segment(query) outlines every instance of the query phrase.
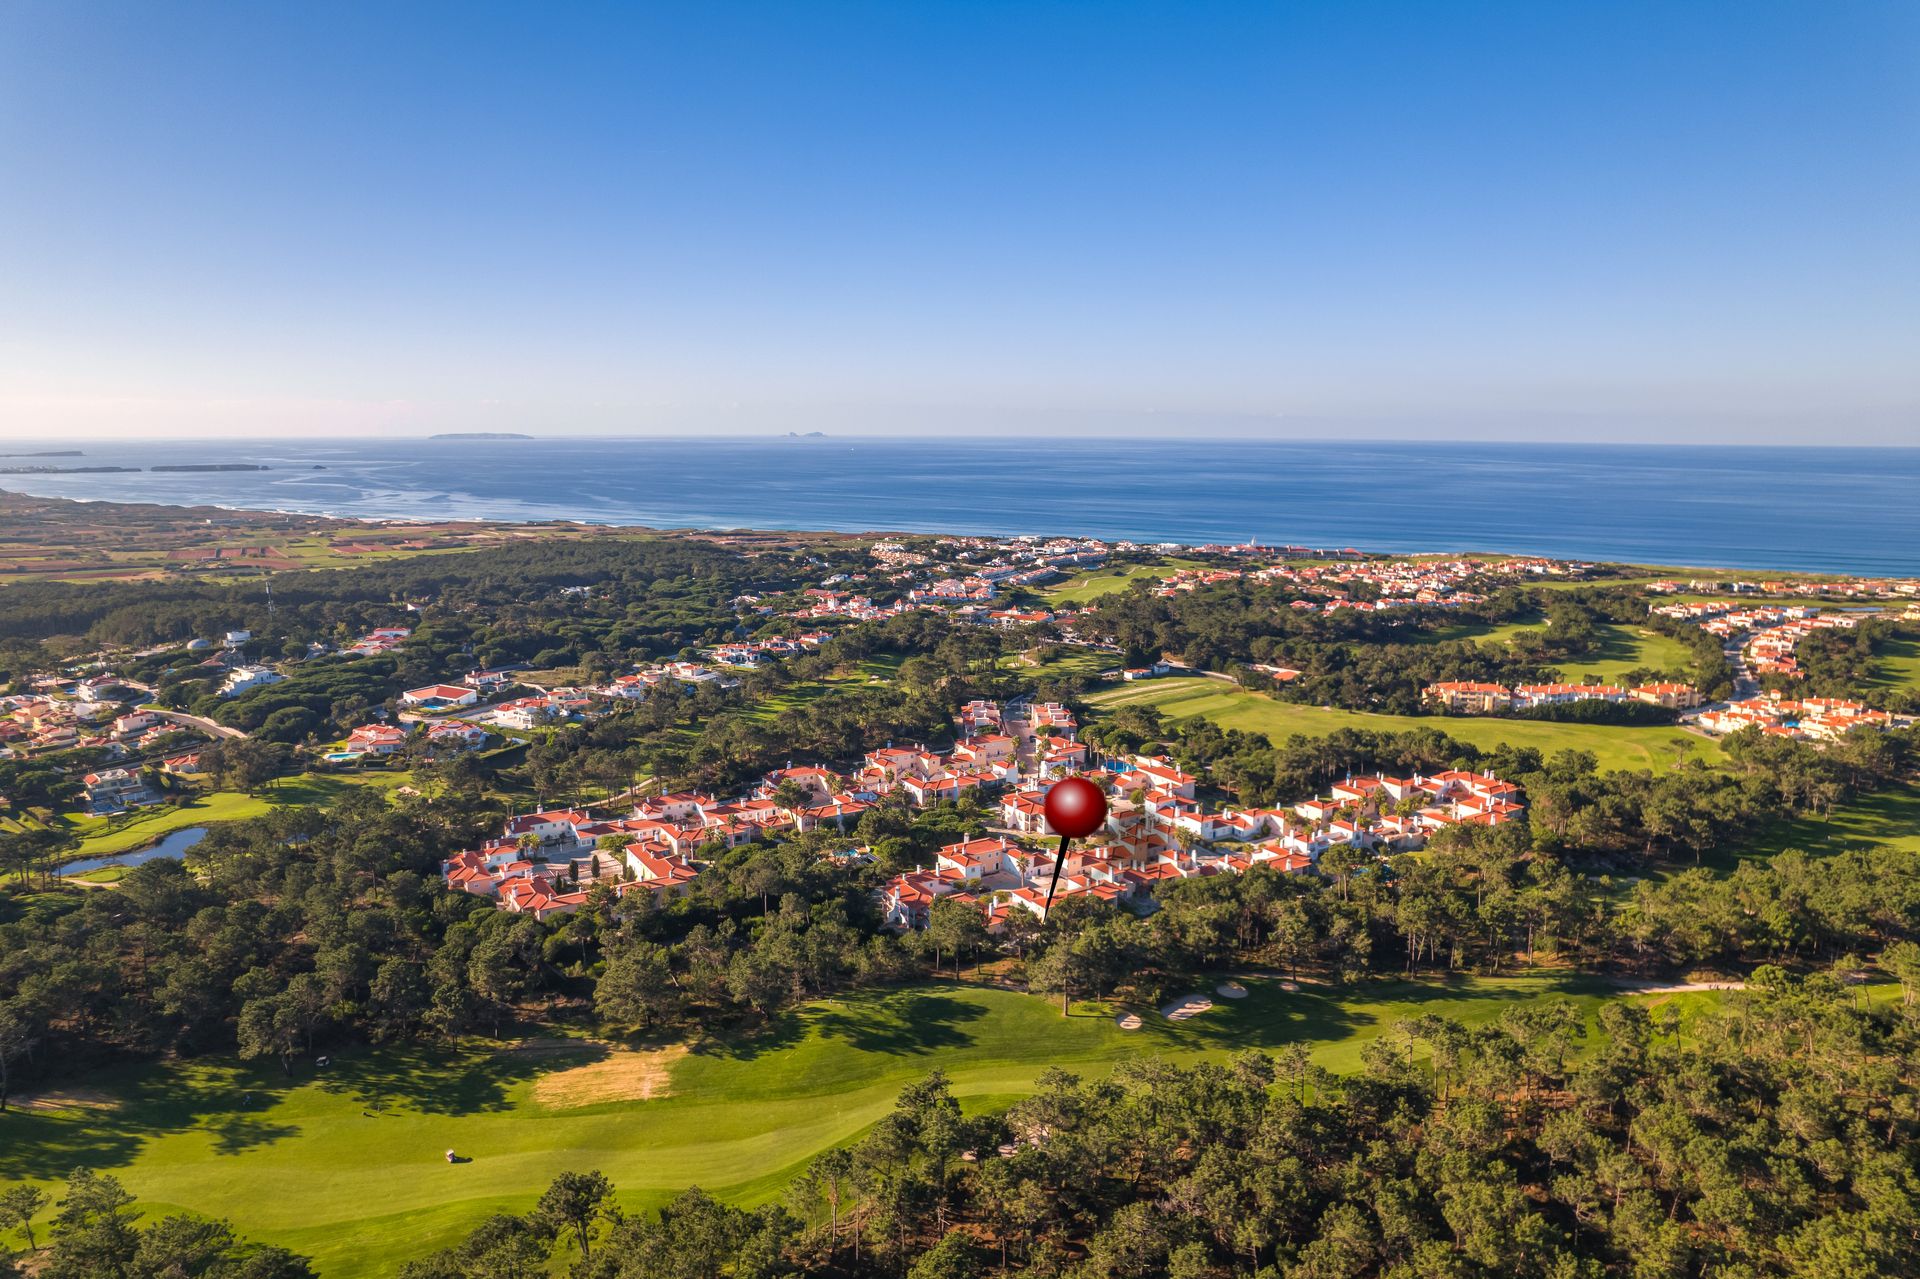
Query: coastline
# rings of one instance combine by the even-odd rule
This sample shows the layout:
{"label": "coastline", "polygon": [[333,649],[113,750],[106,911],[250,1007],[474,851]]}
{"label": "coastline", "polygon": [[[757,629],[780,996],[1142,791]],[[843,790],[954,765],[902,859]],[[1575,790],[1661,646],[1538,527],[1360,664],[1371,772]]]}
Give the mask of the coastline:
{"label": "coastline", "polygon": [[0,476],[0,486],[36,497],[136,505],[200,507],[234,516],[329,519],[362,527],[537,525],[727,534],[903,532],[961,536],[1060,535],[1183,547],[1251,542],[1355,549],[1385,555],[1495,553],[1626,564],[1706,564],[1736,571],[1911,576],[1920,571],[1920,448],[1636,447],[1241,443],[1014,440],[560,438],[528,440],[284,441],[130,444],[93,453],[130,466],[240,459],[272,468],[263,473]]}
{"label": "coastline", "polygon": [[[1053,536],[1046,528],[1036,528],[1013,534],[998,531],[916,528],[809,528],[768,525],[649,525],[612,520],[548,519],[521,520],[475,516],[428,517],[399,515],[373,515],[214,503],[127,502],[112,498],[68,498],[26,494],[0,485],[0,498],[23,497],[36,501],[66,502],[78,506],[135,507],[183,514],[212,509],[232,515],[329,521],[358,528],[400,530],[462,526],[474,530],[513,534],[545,529],[560,537],[626,533],[666,537],[704,537],[708,536],[865,538]],[[1884,574],[1827,570],[1599,559],[1588,562],[1652,576],[1789,572],[1805,580],[1843,580]],[[1357,546],[1347,548],[1368,557],[1440,559],[1473,558],[1564,558],[1532,550],[1478,546],[1397,548]],[[1110,539],[1189,552],[1214,543],[1160,539],[1149,543],[1138,539]],[[1335,553],[1331,548],[1319,548],[1315,558],[1325,558]]]}

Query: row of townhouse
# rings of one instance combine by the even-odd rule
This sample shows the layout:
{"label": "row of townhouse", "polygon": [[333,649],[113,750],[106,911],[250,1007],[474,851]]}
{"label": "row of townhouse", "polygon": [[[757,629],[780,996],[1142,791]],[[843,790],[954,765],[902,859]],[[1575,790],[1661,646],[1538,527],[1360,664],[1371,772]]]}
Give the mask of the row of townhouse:
{"label": "row of townhouse", "polygon": [[1853,578],[1836,580],[1769,580],[1756,583],[1694,579],[1685,583],[1675,580],[1664,580],[1649,584],[1646,589],[1653,593],[1674,594],[1686,590],[1705,593],[1712,592],[1854,599],[1892,600],[1920,598],[1920,579]]}
{"label": "row of townhouse", "polygon": [[737,677],[696,662],[674,661],[644,668],[632,673],[622,675],[584,691],[596,697],[615,700],[642,700],[657,691],[672,691],[708,684],[727,689],[738,687],[741,681]]}
{"label": "row of townhouse", "polygon": [[1261,579],[1287,582],[1303,588],[1346,595],[1356,585],[1363,585],[1380,594],[1383,603],[1406,602],[1452,606],[1483,602],[1485,597],[1466,588],[1472,581],[1516,581],[1544,577],[1576,578],[1587,574],[1593,566],[1582,562],[1549,560],[1533,557],[1517,557],[1501,559],[1399,560],[1361,561],[1343,560],[1324,565],[1276,564],[1255,572]]}
{"label": "row of townhouse", "polygon": [[1003,703],[984,699],[976,699],[965,704],[954,718],[962,737],[971,737],[989,733],[1008,732],[1016,735],[1039,734],[1062,737],[1071,742],[1077,736],[1078,722],[1072,710],[1061,703],[1018,700]]}
{"label": "row of townhouse", "polygon": [[1684,709],[1699,706],[1704,698],[1696,688],[1679,682],[1655,682],[1628,688],[1610,684],[1580,684],[1560,683],[1508,686],[1495,683],[1464,681],[1443,681],[1426,686],[1422,698],[1454,714],[1490,714],[1592,700],[1614,703],[1633,701],[1674,709]]}
{"label": "row of townhouse", "polygon": [[915,587],[909,592],[908,599],[914,603],[947,604],[982,603],[994,599],[997,593],[994,584],[976,577],[946,578]]}
{"label": "row of townhouse", "polygon": [[994,609],[979,605],[967,604],[952,610],[952,614],[956,621],[999,627],[1042,624],[1054,621],[1058,615],[1050,611],[1042,609]]}
{"label": "row of townhouse", "polygon": [[764,640],[727,643],[706,650],[706,655],[718,665],[744,669],[756,669],[771,662],[813,651],[832,636],[827,631],[811,631],[792,638],[778,637]]}
{"label": "row of townhouse", "polygon": [[1816,741],[1831,741],[1858,727],[1870,727],[1884,731],[1912,726],[1914,718],[1871,709],[1861,703],[1843,699],[1814,697],[1797,699],[1770,692],[1702,712],[1694,721],[1704,731],[1720,735],[1754,727],[1769,735]]}
{"label": "row of townhouse", "polygon": [[494,726],[514,731],[529,732],[542,727],[593,718],[605,712],[586,691],[572,688],[557,688],[545,692],[500,703],[476,717]]}
{"label": "row of townhouse", "polygon": [[856,621],[883,620],[908,611],[912,607],[905,599],[886,606],[875,605],[868,595],[822,588],[809,588],[803,593],[808,603],[790,616],[803,619],[839,618]]}
{"label": "row of townhouse", "polygon": [[1770,606],[1742,608],[1719,600],[1651,606],[1651,613],[1695,622],[1704,630],[1726,641],[1738,641],[1747,664],[1755,673],[1798,676],[1802,672],[1794,651],[1808,636],[1821,630],[1855,628],[1863,615],[1825,612],[1810,606]]}
{"label": "row of townhouse", "polygon": [[68,695],[54,696],[36,692],[0,698],[0,747],[6,757],[38,755],[83,747],[106,748],[111,753],[122,752],[129,736],[116,726],[124,717],[113,702],[80,700]]}
{"label": "row of townhouse", "polygon": [[[605,882],[619,897],[641,888],[662,899],[685,895],[701,868],[691,854],[708,843],[729,847],[830,825],[844,831],[870,807],[873,797],[850,792],[832,770],[803,766],[770,771],[749,794],[728,801],[700,792],[679,792],[640,799],[624,817],[598,817],[583,809],[550,809],[510,817],[497,841],[451,858],[441,868],[448,887],[492,897],[511,881],[543,879],[539,892],[549,895],[556,884],[586,885],[524,907],[542,915],[575,911],[586,899],[586,889]],[[774,799],[789,781],[799,788],[800,802],[790,808]],[[523,909],[511,896],[499,898],[506,909]],[[601,847],[610,841],[620,845],[617,857]]]}
{"label": "row of townhouse", "polygon": [[[642,890],[660,901],[685,895],[701,867],[660,837],[643,822],[599,821],[580,811],[553,810],[510,818],[500,838],[477,849],[460,852],[442,862],[441,871],[447,888],[491,899],[502,909],[544,918],[574,913],[585,905],[593,888],[606,887],[617,899]],[[617,853],[597,846],[595,832],[632,837]]]}
{"label": "row of townhouse", "polygon": [[[406,727],[386,724],[370,723],[354,728],[345,739],[345,753],[386,758],[404,751],[414,736]],[[443,719],[425,725],[418,734],[434,749],[478,749],[485,746],[492,735],[483,727],[465,720]]]}
{"label": "row of townhouse", "polygon": [[[1525,812],[1518,786],[1491,776],[1456,769],[1430,776],[1353,778],[1333,788],[1330,798],[1303,801],[1289,810],[1226,810],[1208,813],[1178,792],[1189,779],[1165,761],[1137,761],[1128,772],[1108,775],[1116,793],[1105,829],[1067,853],[1053,898],[1056,903],[1084,895],[1111,901],[1142,902],[1168,881],[1269,867],[1284,874],[1313,871],[1324,852],[1340,844],[1377,854],[1422,848],[1431,833],[1454,824],[1500,825]],[[981,910],[990,933],[1003,928],[1010,911],[1024,911],[1043,921],[1049,909],[1045,891],[1054,877],[1055,851],[1029,849],[1003,837],[981,837],[942,847],[933,865],[892,877],[879,891],[879,908],[888,926],[900,930],[926,927],[935,902],[945,899]],[[1004,797],[1003,824],[1021,833],[1045,834],[1042,791],[1023,791]],[[1384,802],[1408,800],[1411,812],[1386,812]]]}

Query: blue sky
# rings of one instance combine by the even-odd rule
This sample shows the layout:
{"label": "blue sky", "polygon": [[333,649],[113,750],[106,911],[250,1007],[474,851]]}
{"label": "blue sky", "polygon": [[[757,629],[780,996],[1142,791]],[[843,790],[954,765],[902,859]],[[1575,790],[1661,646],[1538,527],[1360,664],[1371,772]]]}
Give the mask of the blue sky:
{"label": "blue sky", "polygon": [[704,3],[681,5],[172,4],[15,0],[0,9],[0,435],[675,431],[1153,432],[1920,443],[1920,7],[1905,3],[1054,3]]}

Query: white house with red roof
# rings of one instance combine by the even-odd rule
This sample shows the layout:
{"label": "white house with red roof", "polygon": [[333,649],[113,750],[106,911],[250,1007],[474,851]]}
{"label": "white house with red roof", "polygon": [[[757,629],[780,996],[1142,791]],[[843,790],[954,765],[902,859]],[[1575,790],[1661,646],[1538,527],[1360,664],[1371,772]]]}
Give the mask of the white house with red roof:
{"label": "white house with red roof", "polygon": [[543,811],[510,817],[505,826],[505,839],[515,841],[529,836],[543,844],[577,844],[577,828],[592,821],[584,810],[541,810]]}
{"label": "white house with red roof", "polygon": [[470,706],[476,703],[479,695],[476,689],[456,684],[436,684],[404,691],[399,698],[404,705],[425,709],[444,709],[453,707]]}
{"label": "white house with red roof", "polygon": [[345,742],[347,750],[366,754],[384,756],[392,755],[404,750],[408,739],[407,732],[395,726],[380,724],[366,724],[353,729],[349,734]]}

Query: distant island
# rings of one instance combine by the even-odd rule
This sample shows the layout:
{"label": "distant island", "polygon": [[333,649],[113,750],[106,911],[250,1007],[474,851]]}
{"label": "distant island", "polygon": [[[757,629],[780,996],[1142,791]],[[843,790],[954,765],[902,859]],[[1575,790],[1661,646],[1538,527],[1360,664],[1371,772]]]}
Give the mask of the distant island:
{"label": "distant island", "polygon": [[[72,467],[68,466],[25,465],[21,466],[0,467],[0,474],[71,474],[136,473],[143,468],[109,465]],[[156,465],[148,469],[154,472],[198,472],[265,471],[272,469],[268,465],[232,463],[211,464],[184,464]],[[19,456],[73,456],[77,453],[63,454],[40,454]]]}
{"label": "distant island", "polygon": [[826,433],[819,431],[811,431],[804,434],[790,431],[785,434],[784,438],[827,438]]}
{"label": "distant island", "polygon": [[[39,465],[0,467],[0,474],[22,475],[33,474],[80,474],[136,472],[141,469],[137,467],[107,466],[92,466],[70,467]],[[22,456],[54,456],[46,453],[46,455],[19,455]]]}
{"label": "distant island", "polygon": [[30,458],[53,457],[69,457],[82,456],[82,450],[51,450],[17,453],[6,453],[0,454],[0,458]]}
{"label": "distant island", "polygon": [[430,440],[439,441],[462,440],[531,440],[536,438],[527,434],[508,432],[458,432],[436,434],[426,437]]}

